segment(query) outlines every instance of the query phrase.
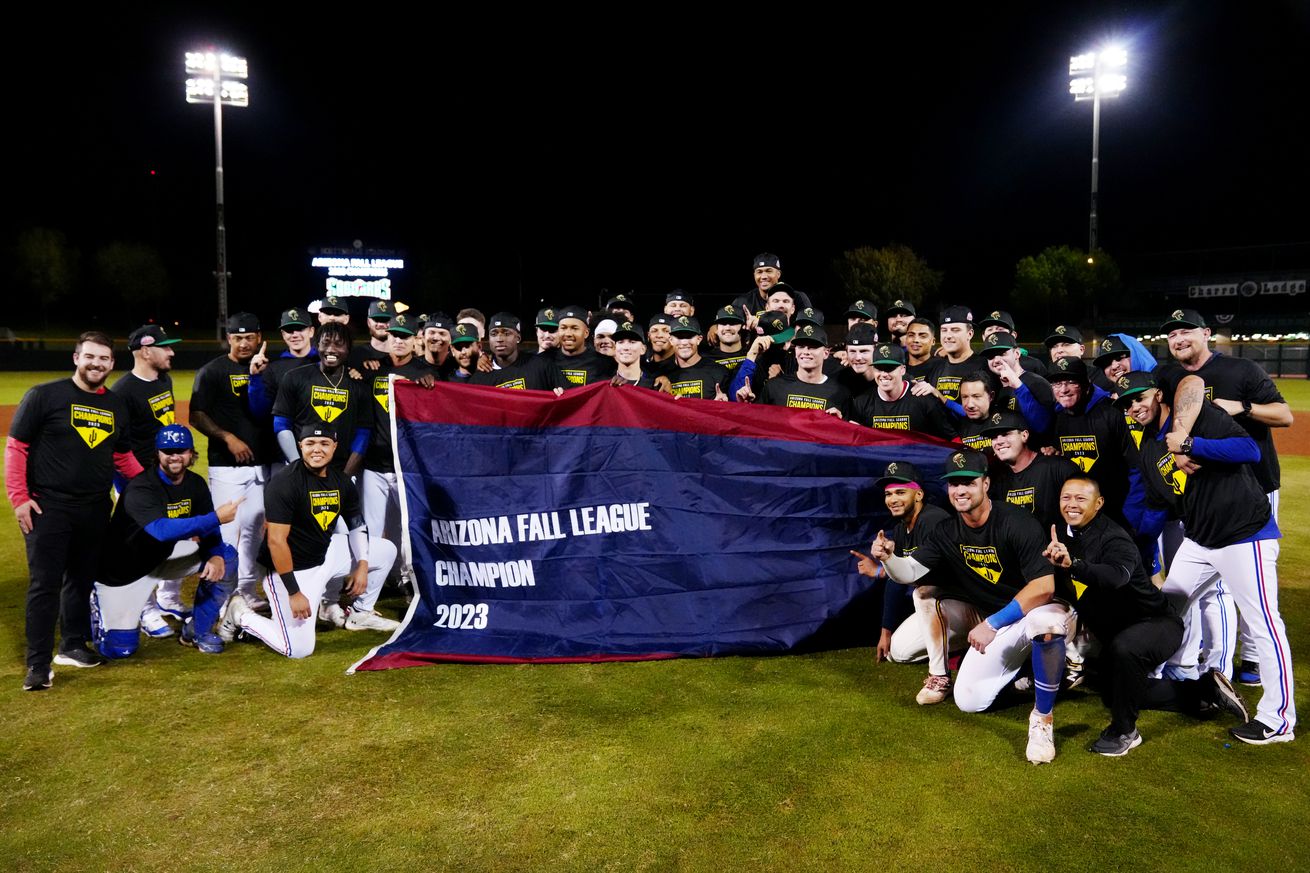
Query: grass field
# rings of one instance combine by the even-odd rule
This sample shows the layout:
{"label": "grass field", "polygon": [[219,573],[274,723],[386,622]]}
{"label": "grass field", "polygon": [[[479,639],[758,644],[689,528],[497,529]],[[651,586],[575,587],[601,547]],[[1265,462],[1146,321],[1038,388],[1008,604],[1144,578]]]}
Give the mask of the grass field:
{"label": "grass field", "polygon": [[[1310,850],[1304,819],[1310,810],[1310,738],[1264,749],[1226,742],[1227,721],[1201,722],[1169,713],[1143,713],[1140,725],[1146,743],[1123,759],[1104,759],[1084,751],[1108,719],[1092,692],[1064,694],[1056,710],[1057,761],[1039,769],[1024,762],[1027,704],[977,716],[914,704],[923,668],[875,664],[868,648],[800,656],[561,666],[442,666],[346,676],[343,670],[381,637],[337,631],[320,633],[318,651],[306,661],[288,662],[260,646],[236,644],[218,658],[152,639],[129,661],[91,670],[58,669],[50,693],[22,694],[24,557],[15,524],[0,528],[0,698],[6,740],[0,747],[0,868],[19,870],[279,869],[284,870],[866,870],[884,867],[932,870],[1299,869]],[[1310,576],[1301,557],[1308,554],[1310,458],[1284,458],[1282,603],[1296,660],[1305,665],[1310,631]],[[32,377],[0,376],[0,404],[15,403]],[[1280,384],[1295,408],[1310,411],[1310,384]],[[177,374],[181,396],[191,374]]]}

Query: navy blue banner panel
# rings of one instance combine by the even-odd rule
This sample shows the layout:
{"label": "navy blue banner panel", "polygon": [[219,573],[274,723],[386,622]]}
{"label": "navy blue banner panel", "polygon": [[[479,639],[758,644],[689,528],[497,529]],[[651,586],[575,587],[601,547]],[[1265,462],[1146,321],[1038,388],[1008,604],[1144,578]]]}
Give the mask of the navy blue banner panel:
{"label": "navy blue banner panel", "polygon": [[870,580],[858,574],[850,549],[865,551],[879,527],[891,527],[876,480],[890,460],[909,461],[934,480],[952,449],[932,438],[868,429],[817,411],[674,398],[645,389],[597,384],[556,396],[552,393],[442,384],[432,389],[400,381],[394,384],[396,468],[400,474],[407,545],[419,591],[401,628],[355,667],[372,670],[440,662],[577,662],[785,652],[825,645],[869,644],[879,634],[876,618],[865,626],[850,617]]}

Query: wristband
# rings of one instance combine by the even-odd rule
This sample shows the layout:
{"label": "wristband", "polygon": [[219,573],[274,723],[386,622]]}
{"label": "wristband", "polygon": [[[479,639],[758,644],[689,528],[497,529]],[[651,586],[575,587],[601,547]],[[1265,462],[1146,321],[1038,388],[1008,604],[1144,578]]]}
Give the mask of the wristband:
{"label": "wristband", "polygon": [[293,571],[278,574],[280,579],[286,588],[289,594],[292,595],[299,593],[300,589]]}
{"label": "wristband", "polygon": [[1014,623],[1023,617],[1023,611],[1016,599],[1012,599],[1006,606],[986,619],[987,624],[994,630],[999,630],[1004,627]]}

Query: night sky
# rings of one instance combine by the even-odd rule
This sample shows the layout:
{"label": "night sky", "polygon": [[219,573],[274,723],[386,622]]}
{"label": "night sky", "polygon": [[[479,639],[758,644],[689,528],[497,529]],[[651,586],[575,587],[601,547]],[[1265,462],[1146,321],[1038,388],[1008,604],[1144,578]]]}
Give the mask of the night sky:
{"label": "night sky", "polygon": [[267,312],[321,296],[322,276],[307,267],[311,247],[364,243],[403,251],[413,266],[397,281],[397,296],[420,306],[535,309],[538,301],[595,303],[601,289],[638,291],[648,312],[672,286],[707,295],[749,290],[751,256],[764,249],[781,254],[787,281],[839,307],[830,264],[842,251],[860,245],[908,244],[946,274],[946,297],[988,303],[1005,300],[1017,258],[1057,243],[1086,247],[1092,108],[1068,95],[1068,57],[1113,37],[1129,48],[1129,92],[1102,107],[1101,245],[1127,263],[1146,252],[1310,241],[1305,126],[1310,4],[1285,3],[987,4],[962,13],[936,3],[904,16],[875,6],[855,17],[754,12],[727,20],[707,7],[614,8],[599,16],[500,8],[480,19],[464,8],[438,7],[420,22],[375,3],[297,21],[170,11],[18,20],[10,36],[22,41],[9,80],[16,158],[6,182],[3,242],[32,226],[59,228],[84,252],[115,240],[149,243],[163,251],[176,297],[171,313],[196,316],[213,294],[213,113],[183,100],[184,51],[212,43],[249,58],[251,108],[224,110],[232,307]]}

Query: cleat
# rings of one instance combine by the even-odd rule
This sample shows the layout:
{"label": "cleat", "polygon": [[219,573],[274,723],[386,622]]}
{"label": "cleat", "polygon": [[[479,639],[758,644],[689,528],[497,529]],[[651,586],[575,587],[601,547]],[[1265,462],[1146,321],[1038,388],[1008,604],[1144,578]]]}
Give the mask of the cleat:
{"label": "cleat", "polygon": [[1088,747],[1088,751],[1109,757],[1118,757],[1123,756],[1141,744],[1143,740],[1139,732],[1135,729],[1130,733],[1125,735],[1113,734],[1108,727],[1101,735],[1098,740]]}
{"label": "cleat", "polygon": [[1211,686],[1211,701],[1214,706],[1235,716],[1243,723],[1247,723],[1251,719],[1244,701],[1240,694],[1236,691],[1228,677],[1218,670],[1212,670],[1201,680]]}
{"label": "cleat", "polygon": [[1066,658],[1066,672],[1062,687],[1065,690],[1071,690],[1081,686],[1084,682],[1086,677],[1084,669],[1084,663],[1081,661],[1076,661]]}
{"label": "cleat", "polygon": [[916,696],[916,702],[921,705],[934,705],[943,702],[950,694],[952,686],[950,675],[942,676],[929,674],[925,679],[923,687]]}
{"label": "cleat", "polygon": [[1050,763],[1054,760],[1056,753],[1053,738],[1053,715],[1040,715],[1035,709],[1030,713],[1028,742],[1026,752],[1027,760],[1034,764]]}
{"label": "cleat", "polygon": [[1017,692],[1024,693],[1032,691],[1033,687],[1032,676],[1020,675],[1014,682],[1012,687]]}
{"label": "cleat", "polygon": [[346,626],[347,617],[345,609],[339,603],[321,603],[318,612],[318,620],[323,623],[328,624],[336,628],[342,628]]}
{"label": "cleat", "polygon": [[94,653],[83,647],[79,647],[65,652],[61,651],[54,656],[53,662],[57,665],[85,668],[95,667],[105,663],[105,659],[98,654]]}
{"label": "cleat", "polygon": [[235,594],[230,597],[217,633],[218,638],[224,643],[232,642],[241,628],[240,620],[243,615],[251,610],[244,597],[239,594]]}
{"label": "cleat", "polygon": [[211,633],[202,633],[197,635],[194,631],[194,621],[189,621],[184,625],[179,638],[179,643],[184,646],[193,647],[206,654],[218,654],[224,651],[224,642],[219,635]]}
{"label": "cleat", "polygon": [[28,669],[22,688],[23,691],[41,691],[49,689],[52,685],[54,673],[50,667],[42,668],[33,667]]}
{"label": "cleat", "polygon": [[158,639],[172,637],[175,632],[165,619],[162,610],[148,606],[143,611],[140,618],[140,627],[148,636]]}
{"label": "cleat", "polygon": [[1229,735],[1246,743],[1256,745],[1290,742],[1295,739],[1294,733],[1290,730],[1281,733],[1266,726],[1260,721],[1253,719],[1240,726],[1229,729]]}
{"label": "cleat", "polygon": [[1238,682],[1243,685],[1253,687],[1258,687],[1262,685],[1260,670],[1258,663],[1247,661],[1242,661],[1239,669],[1237,675]]}
{"label": "cleat", "polygon": [[362,611],[351,608],[348,612],[344,625],[345,630],[357,631],[364,630],[387,631],[393,631],[400,625],[398,621],[384,617],[375,611]]}

